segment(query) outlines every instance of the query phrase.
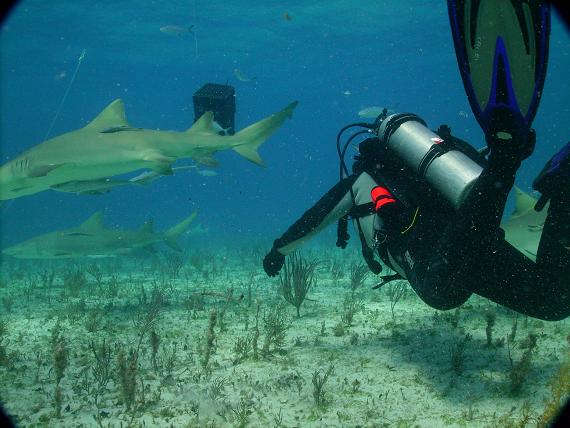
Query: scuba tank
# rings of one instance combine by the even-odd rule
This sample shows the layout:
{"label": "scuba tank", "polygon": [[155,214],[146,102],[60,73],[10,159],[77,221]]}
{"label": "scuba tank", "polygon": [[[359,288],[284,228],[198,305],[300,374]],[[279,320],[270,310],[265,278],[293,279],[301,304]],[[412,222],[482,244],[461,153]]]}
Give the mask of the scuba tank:
{"label": "scuba tank", "polygon": [[[340,161],[340,179],[347,177],[349,172],[344,159],[348,148],[354,138],[360,135],[374,135],[374,138],[368,138],[359,145],[359,155],[354,157],[353,173],[358,175],[364,170],[381,183],[398,199],[411,215],[411,222],[404,233],[415,223],[420,206],[430,209],[437,208],[440,212],[457,209],[461,204],[483,170],[484,157],[467,143],[452,136],[449,127],[442,125],[436,133],[427,128],[426,123],[416,115],[408,113],[388,115],[386,108],[373,123],[355,123],[342,127],[337,136],[337,150]],[[339,219],[337,229],[337,247],[345,248],[349,238],[347,229],[349,216],[355,220],[361,243],[364,258],[372,272],[377,274],[383,269],[375,259],[369,243],[363,233],[360,218],[371,212],[359,208],[366,208],[365,201],[358,201],[351,190],[351,195],[354,208],[349,214]],[[342,145],[340,140],[343,133],[354,126],[366,129],[355,133]],[[385,241],[379,240],[373,245],[380,254]],[[383,225],[375,220],[374,227],[381,237]],[[381,254],[381,258],[390,266],[386,256]]]}
{"label": "scuba tank", "polygon": [[381,121],[377,129],[377,133],[381,143],[385,146],[387,151],[393,154],[414,172],[417,178],[424,180],[450,203],[455,209],[460,206],[482,171],[482,167],[461,151],[429,129],[424,121],[415,114],[405,113],[389,115]]}

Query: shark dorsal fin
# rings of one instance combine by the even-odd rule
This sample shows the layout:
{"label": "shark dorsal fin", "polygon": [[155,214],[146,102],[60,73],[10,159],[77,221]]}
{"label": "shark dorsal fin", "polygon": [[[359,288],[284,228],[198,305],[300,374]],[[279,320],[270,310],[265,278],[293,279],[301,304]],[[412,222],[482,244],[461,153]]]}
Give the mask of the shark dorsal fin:
{"label": "shark dorsal fin", "polygon": [[192,127],[185,132],[207,132],[216,133],[216,131],[213,124],[214,120],[214,113],[211,111],[207,111],[194,123]]}
{"label": "shark dorsal fin", "polygon": [[102,213],[99,211],[94,214],[90,217],[83,223],[81,224],[80,228],[83,229],[92,229],[90,230],[99,229],[103,229],[102,217]]}
{"label": "shark dorsal fin", "polygon": [[523,215],[534,207],[537,201],[537,200],[527,193],[526,193],[516,186],[514,186],[515,196],[515,210],[512,215],[512,217],[515,217]]}
{"label": "shark dorsal fin", "polygon": [[119,98],[110,103],[104,110],[100,112],[98,116],[93,119],[86,127],[91,128],[105,130],[111,129],[128,128],[130,127],[126,119],[125,113],[125,109],[123,100]]}
{"label": "shark dorsal fin", "polygon": [[153,234],[153,220],[151,219],[149,219],[139,228],[138,233],[143,234]]}

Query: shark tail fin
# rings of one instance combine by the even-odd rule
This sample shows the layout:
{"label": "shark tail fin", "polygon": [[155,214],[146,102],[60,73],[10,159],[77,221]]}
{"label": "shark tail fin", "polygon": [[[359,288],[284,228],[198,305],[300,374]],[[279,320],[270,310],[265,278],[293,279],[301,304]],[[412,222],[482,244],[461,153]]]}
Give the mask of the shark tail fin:
{"label": "shark tail fin", "polygon": [[177,244],[177,240],[180,235],[187,231],[190,225],[197,215],[197,212],[195,211],[188,217],[176,225],[169,229],[164,233],[165,243],[175,250],[179,251],[180,249]]}
{"label": "shark tail fin", "polygon": [[277,131],[287,118],[291,118],[294,110],[298,103],[296,100],[280,111],[260,121],[255,123],[240,131],[233,136],[237,142],[233,147],[236,152],[248,160],[263,167],[264,163],[257,151],[258,147]]}

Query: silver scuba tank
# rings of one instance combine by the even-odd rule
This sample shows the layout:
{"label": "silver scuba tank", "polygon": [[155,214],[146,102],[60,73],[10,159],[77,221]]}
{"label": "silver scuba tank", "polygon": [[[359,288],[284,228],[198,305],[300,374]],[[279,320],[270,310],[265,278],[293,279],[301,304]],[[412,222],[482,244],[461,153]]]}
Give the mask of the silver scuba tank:
{"label": "silver scuba tank", "polygon": [[390,115],[383,120],[378,130],[378,135],[381,141],[409,167],[416,173],[418,177],[425,180],[456,208],[460,206],[482,171],[482,167],[463,153],[451,147],[447,147],[444,140],[428,128],[423,120],[414,114],[405,113]]}

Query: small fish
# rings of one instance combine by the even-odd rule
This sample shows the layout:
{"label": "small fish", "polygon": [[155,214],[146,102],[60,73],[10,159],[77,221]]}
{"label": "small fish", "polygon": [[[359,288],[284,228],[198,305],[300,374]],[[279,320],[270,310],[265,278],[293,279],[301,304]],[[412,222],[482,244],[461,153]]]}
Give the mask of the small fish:
{"label": "small fish", "polygon": [[181,36],[185,34],[193,33],[193,29],[194,25],[188,26],[190,27],[186,27],[175,25],[167,25],[160,28],[160,31],[166,34],[176,36]]}
{"label": "small fish", "polygon": [[255,77],[251,78],[244,73],[240,70],[236,68],[235,70],[234,68],[234,75],[239,81],[244,82],[255,82],[256,80],[256,78]]}
{"label": "small fish", "polygon": [[352,92],[350,90],[346,90],[342,92],[343,95],[348,96],[352,95]]}
{"label": "small fish", "polygon": [[68,76],[67,75],[66,71],[61,71],[61,72],[54,76],[54,80],[59,81],[64,79]]}
{"label": "small fish", "polygon": [[467,118],[469,117],[469,115],[466,111],[462,110],[461,109],[458,113],[459,118],[460,117]]}
{"label": "small fish", "polygon": [[[363,109],[358,112],[358,116],[369,119],[375,119],[381,114],[385,107],[375,106],[371,106]],[[388,114],[392,114],[395,112],[394,111],[390,109],[386,109]]]}
{"label": "small fish", "polygon": [[286,11],[285,11],[283,15],[283,19],[286,21],[292,21],[292,18],[290,14]]}

